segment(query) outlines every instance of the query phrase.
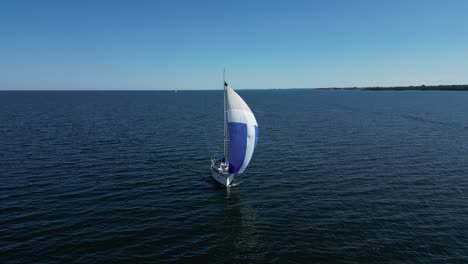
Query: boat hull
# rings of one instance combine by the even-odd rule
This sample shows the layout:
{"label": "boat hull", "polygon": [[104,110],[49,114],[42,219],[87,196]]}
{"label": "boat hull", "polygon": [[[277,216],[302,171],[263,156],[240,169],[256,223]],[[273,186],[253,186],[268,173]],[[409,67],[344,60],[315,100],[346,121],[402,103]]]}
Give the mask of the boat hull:
{"label": "boat hull", "polygon": [[216,171],[213,169],[211,169],[212,177],[218,182],[223,185],[227,187],[230,187],[233,181],[235,174],[230,174],[220,173]]}

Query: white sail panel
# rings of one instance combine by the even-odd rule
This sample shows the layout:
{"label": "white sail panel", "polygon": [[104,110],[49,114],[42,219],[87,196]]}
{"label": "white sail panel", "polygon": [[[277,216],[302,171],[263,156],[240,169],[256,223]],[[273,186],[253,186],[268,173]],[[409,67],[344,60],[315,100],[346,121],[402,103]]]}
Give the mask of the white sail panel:
{"label": "white sail panel", "polygon": [[253,155],[258,138],[258,126],[255,117],[250,109],[243,99],[228,85],[226,88],[226,99],[227,121],[228,125],[230,146],[229,157],[229,172],[239,174],[243,172],[248,165]]}

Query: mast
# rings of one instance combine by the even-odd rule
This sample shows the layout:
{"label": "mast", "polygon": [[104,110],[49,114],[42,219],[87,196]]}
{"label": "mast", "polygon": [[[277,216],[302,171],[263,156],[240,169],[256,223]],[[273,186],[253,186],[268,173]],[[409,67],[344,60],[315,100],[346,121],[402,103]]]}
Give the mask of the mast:
{"label": "mast", "polygon": [[226,146],[227,140],[227,125],[226,119],[227,121],[226,114],[227,113],[226,106],[226,90],[225,73],[225,69],[223,69],[223,80],[224,104],[224,111],[223,115],[224,121],[224,150],[223,157],[226,158],[226,150],[227,144]]}

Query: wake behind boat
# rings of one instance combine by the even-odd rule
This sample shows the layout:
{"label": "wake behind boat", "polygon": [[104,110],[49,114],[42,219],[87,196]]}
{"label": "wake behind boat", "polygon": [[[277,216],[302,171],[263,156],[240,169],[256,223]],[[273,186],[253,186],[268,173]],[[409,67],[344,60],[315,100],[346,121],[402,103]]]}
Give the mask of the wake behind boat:
{"label": "wake behind boat", "polygon": [[231,186],[235,175],[243,173],[250,162],[254,152],[258,138],[258,126],[255,117],[249,107],[241,97],[224,81],[224,145],[222,157],[217,159],[211,159],[211,170],[213,178],[220,183],[228,187]]}

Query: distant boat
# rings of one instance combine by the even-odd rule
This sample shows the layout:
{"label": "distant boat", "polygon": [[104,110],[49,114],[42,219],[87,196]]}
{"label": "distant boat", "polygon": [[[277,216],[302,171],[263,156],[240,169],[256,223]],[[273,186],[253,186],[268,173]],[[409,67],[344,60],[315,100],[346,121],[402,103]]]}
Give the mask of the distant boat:
{"label": "distant boat", "polygon": [[250,162],[256,146],[258,138],[258,125],[254,115],[249,107],[241,97],[224,81],[224,148],[222,157],[217,159],[211,159],[211,169],[213,178],[220,183],[228,187],[232,184],[235,175],[243,173]]}

